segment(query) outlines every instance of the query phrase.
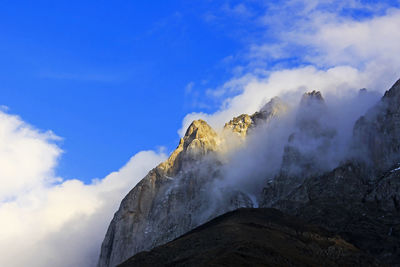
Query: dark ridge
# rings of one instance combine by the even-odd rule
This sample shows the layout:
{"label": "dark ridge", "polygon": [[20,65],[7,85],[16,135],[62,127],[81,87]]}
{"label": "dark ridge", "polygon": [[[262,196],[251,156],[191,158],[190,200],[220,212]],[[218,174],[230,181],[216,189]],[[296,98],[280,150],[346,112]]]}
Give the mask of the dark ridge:
{"label": "dark ridge", "polygon": [[253,209],[245,208],[226,213],[166,244],[155,248],[150,251],[138,253],[123,263],[118,267],[151,266],[381,266],[373,258],[365,254],[351,244],[323,229],[306,223],[296,217],[286,215],[275,209]]}
{"label": "dark ridge", "polygon": [[399,95],[400,89],[400,79],[398,80],[397,80],[393,86],[387,91],[385,93],[383,98],[393,97],[397,95],[398,93]]}

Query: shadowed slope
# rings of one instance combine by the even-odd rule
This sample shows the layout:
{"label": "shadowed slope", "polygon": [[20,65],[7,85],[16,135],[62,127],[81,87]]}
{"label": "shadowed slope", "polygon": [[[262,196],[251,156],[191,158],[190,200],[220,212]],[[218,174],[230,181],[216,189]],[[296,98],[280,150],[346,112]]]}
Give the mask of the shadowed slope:
{"label": "shadowed slope", "polygon": [[144,266],[379,266],[376,262],[356,248],[342,239],[318,227],[306,224],[295,217],[288,216],[275,209],[239,209],[220,216],[176,239],[164,245],[155,248],[148,252],[142,252],[134,256],[119,266],[123,267]]}

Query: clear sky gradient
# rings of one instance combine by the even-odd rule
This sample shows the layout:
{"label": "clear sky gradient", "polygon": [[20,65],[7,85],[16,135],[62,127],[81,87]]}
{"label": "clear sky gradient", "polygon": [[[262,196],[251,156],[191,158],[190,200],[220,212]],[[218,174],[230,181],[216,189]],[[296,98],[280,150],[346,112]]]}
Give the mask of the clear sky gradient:
{"label": "clear sky gradient", "polygon": [[166,146],[169,152],[178,142],[177,131],[185,114],[199,109],[185,90],[187,85],[193,81],[197,90],[215,86],[228,75],[221,61],[240,48],[240,42],[226,32],[224,24],[214,25],[208,23],[205,17],[207,10],[200,1],[3,1],[0,12],[0,53],[2,57],[0,64],[0,103],[10,108],[9,113],[16,114],[40,129],[50,129],[63,139],[60,145],[65,152],[61,159],[58,169],[59,175],[65,178],[79,178],[86,181],[94,177],[102,177],[119,168],[137,151]]}
{"label": "clear sky gradient", "polygon": [[[262,1],[246,1],[245,10],[239,1],[174,1],[2,1],[0,12],[0,104],[8,107],[11,114],[16,114],[39,129],[50,129],[63,139],[59,144],[64,151],[56,173],[65,179],[78,178],[86,182],[95,177],[102,177],[124,165],[129,158],[138,151],[164,146],[169,153],[178,143],[178,130],[185,115],[191,112],[215,112],[220,102],[206,98],[207,89],[218,87],[235,74],[244,59],[238,55],[247,49],[246,43],[252,43],[273,41],[272,29],[262,27],[254,21],[264,10]],[[267,63],[271,66],[284,64],[288,67],[301,65],[294,53],[283,60],[270,59]],[[341,12],[361,20],[377,12],[365,9],[345,9]],[[385,1],[394,6],[398,6],[398,1]]]}

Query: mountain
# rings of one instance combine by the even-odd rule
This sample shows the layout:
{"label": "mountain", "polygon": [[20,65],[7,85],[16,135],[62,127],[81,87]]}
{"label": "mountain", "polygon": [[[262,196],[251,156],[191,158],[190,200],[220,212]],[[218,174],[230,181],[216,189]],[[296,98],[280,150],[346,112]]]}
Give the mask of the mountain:
{"label": "mountain", "polygon": [[248,133],[258,125],[266,123],[271,119],[282,114],[286,112],[288,108],[287,104],[278,97],[274,97],[257,112],[251,115],[246,114],[242,114],[234,118],[224,125],[224,129],[232,132],[236,134],[241,137],[246,137]]}
{"label": "mountain", "polygon": [[[375,256],[383,262],[397,265],[400,261],[400,173],[399,169],[400,157],[400,79],[383,97],[380,101],[355,123],[353,131],[353,138],[348,159],[333,170],[320,174],[315,174],[305,178],[295,178],[280,175],[265,187],[263,191],[263,203],[259,206],[266,207],[273,207],[293,215],[299,216],[307,222],[322,226],[340,235],[353,244],[365,251]],[[300,181],[293,185],[293,180]],[[302,162],[302,158],[295,161]]]}
{"label": "mountain", "polygon": [[[138,252],[149,249],[172,240],[199,225],[225,212],[242,207],[253,207],[253,200],[244,193],[237,191],[225,192],[223,198],[216,207],[214,199],[210,198],[209,194],[213,189],[213,181],[220,177],[219,168],[222,163],[217,152],[223,149],[224,140],[204,120],[197,120],[190,125],[178,146],[168,159],[155,168],[132,189],[122,201],[119,209],[111,222],[102,245],[98,267],[115,266]],[[246,127],[254,124],[258,121],[267,120],[285,109],[282,102],[275,99],[268,102],[261,112],[255,114]]]}
{"label": "mountain", "polygon": [[150,251],[138,253],[118,267],[185,266],[380,266],[375,260],[338,236],[333,235],[327,231],[315,226],[306,224],[298,218],[286,215],[275,209],[239,209],[220,216],[203,225],[164,245],[154,248]]}
{"label": "mountain", "polygon": [[[223,132],[217,133],[203,120],[193,121],[176,149],[167,160],[155,168],[132,189],[124,199],[110,224],[102,244],[98,267],[116,266],[139,252],[146,251],[173,240],[200,225],[227,212],[242,208],[274,208],[300,218],[307,224],[318,225],[339,236],[349,243],[385,263],[394,265],[400,261],[400,164],[400,80],[383,96],[380,101],[355,122],[348,139],[343,138],[343,130],[333,115],[338,110],[332,110],[319,91],[305,92],[295,109],[280,98],[274,98],[257,112],[251,115],[243,114],[226,123]],[[265,140],[275,145],[280,152],[269,150]],[[239,176],[241,182],[232,185],[233,176]],[[293,245],[281,240],[288,249]],[[232,140],[239,140],[232,150]],[[261,154],[268,154],[265,158],[257,158]],[[237,157],[238,161],[232,161],[232,155]],[[259,221],[249,215],[247,219]],[[212,243],[217,247],[223,243]]]}
{"label": "mountain", "polygon": [[[167,160],[156,167],[134,187],[122,201],[119,209],[116,213],[109,227],[102,245],[100,258],[98,266],[114,266],[137,252],[151,248],[156,245],[164,243],[178,236],[196,225],[183,211],[182,205],[187,204],[186,199],[192,199],[202,193],[196,190],[197,186],[190,177],[196,174],[198,178],[195,183],[203,183],[208,179],[198,167],[198,163],[203,162],[202,166],[218,164],[218,160],[213,157],[213,152],[218,149],[220,141],[218,136],[205,121],[199,120],[192,123],[176,149]],[[197,209],[196,204],[188,203],[184,210],[190,214]],[[213,175],[213,172],[207,173],[207,175]]]}

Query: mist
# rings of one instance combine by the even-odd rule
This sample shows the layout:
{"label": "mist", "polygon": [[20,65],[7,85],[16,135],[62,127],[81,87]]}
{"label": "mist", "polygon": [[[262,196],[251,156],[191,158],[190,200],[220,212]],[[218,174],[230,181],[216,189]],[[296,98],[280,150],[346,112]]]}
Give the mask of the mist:
{"label": "mist", "polygon": [[[224,154],[226,164],[222,168],[222,178],[215,181],[216,186],[225,192],[227,188],[244,192],[252,199],[257,199],[265,185],[283,172],[295,179],[324,173],[333,169],[354,155],[353,151],[350,151],[353,134],[353,128],[356,121],[378,102],[381,96],[378,92],[371,92],[364,89],[357,92],[349,90],[347,94],[336,95],[330,92],[320,101],[312,98],[309,104],[302,103],[301,95],[297,92],[280,96],[289,108],[286,112],[275,117],[271,120],[258,126],[248,134],[244,144],[239,148],[234,145],[233,152]],[[294,150],[297,158],[284,162],[284,157],[289,155]],[[304,159],[306,161],[307,169],[301,164]],[[256,208],[258,203],[253,203]]]}
{"label": "mist", "polygon": [[[219,133],[227,121],[243,113],[251,114],[259,110],[276,95],[289,106],[287,111],[250,131],[245,140],[228,139],[224,150],[197,163],[192,172],[199,170],[198,174],[204,181],[189,181],[193,176],[187,176],[185,180],[197,186],[198,198],[203,205],[196,222],[200,223],[225,211],[233,199],[236,206],[259,206],[258,198],[265,185],[284,174],[296,179],[332,170],[349,157],[354,122],[376,103],[393,82],[400,77],[400,32],[398,28],[400,21],[400,10],[392,7],[381,11],[371,17],[359,20],[341,16],[341,9],[323,10],[318,9],[318,1],[313,1],[314,7],[307,1],[289,1],[282,7],[276,6],[264,12],[262,16],[254,19],[266,31],[273,28],[275,34],[273,43],[269,40],[246,41],[248,51],[234,57],[242,58],[247,63],[235,67],[231,77],[217,88],[209,88],[210,96],[219,95],[219,99],[206,99],[212,102],[221,102],[215,112],[190,113],[184,117],[178,133],[182,136],[192,121],[201,118],[208,122]],[[17,267],[28,266],[72,266],[93,267],[97,262],[101,244],[109,224],[123,197],[155,166],[167,158],[162,151],[131,152],[135,155],[118,170],[102,178],[94,178],[90,184],[85,184],[78,179],[68,180],[58,177],[55,170],[63,151],[57,143],[58,137],[51,131],[40,131],[18,116],[0,112],[0,250],[0,265]],[[314,90],[321,91],[324,103],[317,102],[305,107],[301,105],[303,94]],[[298,58],[299,63],[294,66],[280,65],[269,65],[268,59],[283,61],[289,57]],[[292,24],[300,26],[295,30],[282,24],[296,12],[310,19],[293,18]],[[175,180],[171,186],[173,190],[165,191],[166,195],[174,193],[183,181]],[[301,155],[302,162],[284,160],[292,155]],[[293,2],[302,3],[307,7],[301,8]],[[189,203],[179,203],[178,210]]]}

